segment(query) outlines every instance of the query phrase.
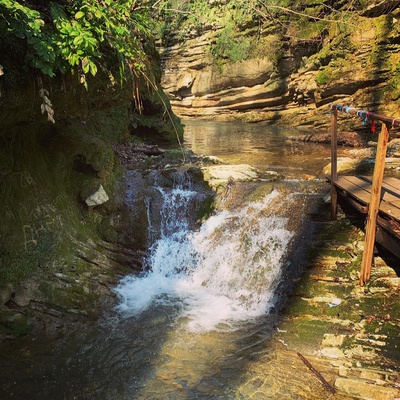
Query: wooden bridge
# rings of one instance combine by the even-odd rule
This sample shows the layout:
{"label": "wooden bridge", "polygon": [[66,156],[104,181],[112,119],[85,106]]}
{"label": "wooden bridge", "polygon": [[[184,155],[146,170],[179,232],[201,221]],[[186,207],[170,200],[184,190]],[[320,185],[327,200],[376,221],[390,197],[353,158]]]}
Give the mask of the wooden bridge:
{"label": "wooden bridge", "polygon": [[[328,178],[331,183],[331,219],[336,221],[338,201],[348,204],[366,217],[366,232],[364,249],[361,268],[360,285],[363,286],[370,278],[375,241],[381,244],[395,255],[400,258],[400,179],[390,177],[384,178],[385,163],[390,129],[400,126],[400,118],[392,118],[350,107],[338,105],[332,105],[331,148],[331,174]],[[373,177],[357,176],[337,176],[337,126],[338,112],[344,112],[361,118],[363,122],[370,121],[372,130],[376,130],[376,123],[382,123],[381,130],[379,134],[374,171]]]}

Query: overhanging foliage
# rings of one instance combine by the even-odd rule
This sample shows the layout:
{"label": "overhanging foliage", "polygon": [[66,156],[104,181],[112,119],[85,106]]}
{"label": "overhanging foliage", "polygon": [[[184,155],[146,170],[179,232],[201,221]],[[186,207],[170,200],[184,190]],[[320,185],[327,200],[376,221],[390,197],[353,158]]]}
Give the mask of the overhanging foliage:
{"label": "overhanging foliage", "polygon": [[18,40],[24,49],[26,63],[49,77],[53,77],[57,74],[73,73],[77,74],[82,84],[87,87],[87,77],[96,75],[98,68],[105,68],[109,62],[118,62],[121,80],[127,67],[136,76],[147,73],[149,69],[149,63],[148,58],[143,48],[143,42],[151,39],[151,21],[147,11],[149,7],[144,7],[141,1],[129,0],[81,0],[27,1],[0,0],[0,43],[9,40]]}

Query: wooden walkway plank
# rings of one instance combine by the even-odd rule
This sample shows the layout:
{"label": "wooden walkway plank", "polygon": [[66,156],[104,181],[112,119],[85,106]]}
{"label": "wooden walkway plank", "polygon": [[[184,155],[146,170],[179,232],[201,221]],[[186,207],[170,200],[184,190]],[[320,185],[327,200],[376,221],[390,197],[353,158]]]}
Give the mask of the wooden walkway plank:
{"label": "wooden walkway plank", "polygon": [[398,179],[394,177],[386,177],[383,182],[384,184],[385,189],[386,188],[395,195],[397,195],[399,198],[400,196],[400,192],[399,179]]}
{"label": "wooden walkway plank", "polygon": [[353,196],[358,200],[364,204],[368,204],[370,199],[370,190],[368,190],[371,185],[364,182],[360,182],[357,177],[347,176],[340,176],[335,183],[336,186],[345,191]]}
{"label": "wooden walkway plank", "polygon": [[[371,185],[371,181],[364,177],[352,176],[340,176],[335,183],[338,188],[346,192],[347,196],[354,197],[362,206],[368,206],[370,201],[372,188]],[[385,183],[383,184],[380,199],[380,205],[379,210],[390,217],[400,221],[400,188],[400,181],[392,177],[390,190]]]}

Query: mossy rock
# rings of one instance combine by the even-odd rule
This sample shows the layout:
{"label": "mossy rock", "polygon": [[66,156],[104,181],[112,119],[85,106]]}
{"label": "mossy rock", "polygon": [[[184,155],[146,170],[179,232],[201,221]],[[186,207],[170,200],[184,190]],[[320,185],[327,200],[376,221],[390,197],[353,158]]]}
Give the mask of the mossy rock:
{"label": "mossy rock", "polygon": [[6,336],[17,337],[24,336],[32,331],[32,326],[30,325],[26,316],[20,313],[11,310],[5,309],[0,309],[0,336],[2,335]]}

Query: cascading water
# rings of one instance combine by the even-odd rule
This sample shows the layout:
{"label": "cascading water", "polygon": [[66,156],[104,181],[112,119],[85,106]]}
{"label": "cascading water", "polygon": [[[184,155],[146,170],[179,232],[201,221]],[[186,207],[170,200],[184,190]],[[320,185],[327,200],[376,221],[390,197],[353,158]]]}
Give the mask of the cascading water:
{"label": "cascading water", "polygon": [[291,201],[275,190],[261,200],[234,211],[222,211],[208,219],[197,231],[191,230],[189,222],[192,202],[197,194],[189,186],[180,184],[169,190],[158,188],[163,198],[161,217],[160,237],[151,246],[149,255],[146,261],[147,269],[141,276],[129,276],[123,279],[115,290],[120,298],[119,310],[130,315],[139,314],[146,309],[160,304],[178,307],[181,316],[188,320],[187,328],[193,331],[234,328],[236,322],[250,319],[265,315],[274,304],[274,291],[279,281],[287,250],[294,233],[286,230],[287,218],[276,215],[276,210],[282,206],[282,202]]}

